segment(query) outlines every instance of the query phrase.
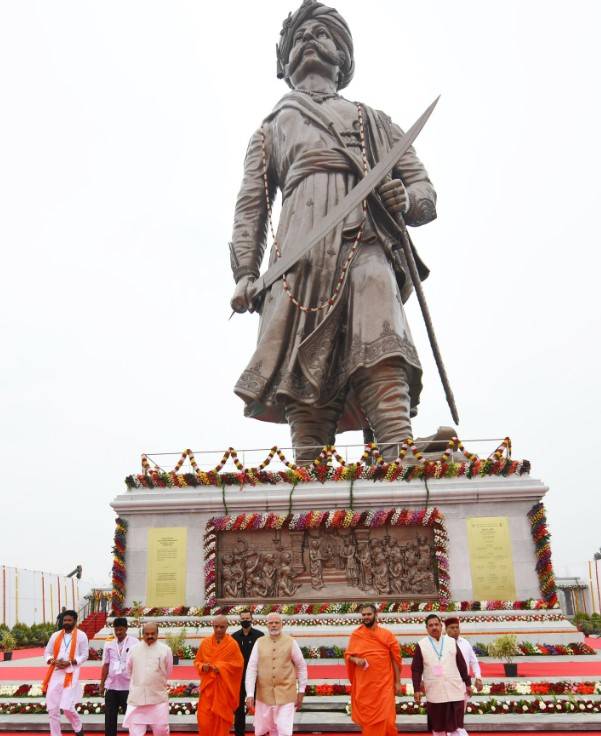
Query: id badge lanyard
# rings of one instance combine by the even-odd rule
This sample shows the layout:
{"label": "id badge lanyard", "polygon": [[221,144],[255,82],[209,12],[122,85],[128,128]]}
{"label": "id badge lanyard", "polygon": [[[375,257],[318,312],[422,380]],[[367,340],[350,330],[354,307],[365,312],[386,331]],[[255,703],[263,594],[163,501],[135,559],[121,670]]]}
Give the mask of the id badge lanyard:
{"label": "id badge lanyard", "polygon": [[445,635],[441,635],[440,646],[438,649],[433,638],[429,636],[428,638],[439,663],[434,665],[433,672],[435,676],[443,676],[443,670],[442,659],[444,651]]}
{"label": "id badge lanyard", "polygon": [[130,648],[126,648],[127,640],[127,636],[122,643],[120,648],[118,640],[116,643],[117,663],[115,669],[115,674],[122,674],[125,670],[123,659],[123,653],[125,649],[126,655]]}

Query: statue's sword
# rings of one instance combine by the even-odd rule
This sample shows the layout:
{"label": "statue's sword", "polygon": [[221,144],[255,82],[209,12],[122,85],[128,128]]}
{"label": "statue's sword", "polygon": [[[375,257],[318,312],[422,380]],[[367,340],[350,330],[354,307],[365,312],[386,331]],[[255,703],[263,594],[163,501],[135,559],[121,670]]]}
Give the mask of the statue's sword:
{"label": "statue's sword", "polygon": [[264,274],[257,279],[249,286],[248,293],[249,300],[253,301],[294,266],[300,259],[369,196],[389,173],[413,143],[429,118],[437,103],[438,97],[397,143],[359,182],[325,217],[317,222],[309,232],[298,234],[295,240],[287,245],[286,252],[271,265]]}
{"label": "statue's sword", "polygon": [[[285,253],[261,276],[249,286],[248,293],[249,299],[253,301],[294,266],[306,253],[318,243],[338,224],[369,196],[390,172],[420,133],[438,102],[438,98],[433,102],[387,154],[359,182],[333,209],[306,234],[300,234],[295,241],[288,246]],[[459,424],[459,417],[453,393],[446,372],[421,283],[410,240],[403,218],[399,216],[397,220],[401,244],[423,316],[429,340],[454,423]]]}

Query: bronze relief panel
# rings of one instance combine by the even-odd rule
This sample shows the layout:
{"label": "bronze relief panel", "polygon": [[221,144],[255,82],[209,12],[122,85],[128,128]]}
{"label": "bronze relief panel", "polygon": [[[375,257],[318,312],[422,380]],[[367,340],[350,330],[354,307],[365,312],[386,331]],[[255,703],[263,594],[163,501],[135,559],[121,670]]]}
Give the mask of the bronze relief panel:
{"label": "bronze relief panel", "polygon": [[323,528],[303,530],[257,530],[217,533],[217,603],[224,604],[251,602],[324,601],[370,600],[377,597],[392,599],[430,600],[438,598],[438,581],[432,528],[412,527],[333,529]]}

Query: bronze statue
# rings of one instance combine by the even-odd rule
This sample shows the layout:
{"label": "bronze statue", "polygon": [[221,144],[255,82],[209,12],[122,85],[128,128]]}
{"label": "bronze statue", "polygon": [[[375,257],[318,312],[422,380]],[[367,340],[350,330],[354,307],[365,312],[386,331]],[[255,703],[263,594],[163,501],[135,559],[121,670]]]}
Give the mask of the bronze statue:
{"label": "bronze statue", "polygon": [[[314,0],[304,0],[300,8],[285,20],[277,48],[278,74],[291,88],[252,136],[245,160],[243,181],[236,205],[231,250],[232,267],[236,285],[231,307],[240,312],[255,309],[262,314],[255,354],[235,386],[235,392],[246,402],[246,415],[266,421],[289,423],[298,463],[312,462],[323,445],[334,443],[336,431],[371,428],[387,460],[398,455],[398,443],[412,435],[410,418],[416,411],[419,400],[422,372],[403,307],[412,290],[406,261],[398,247],[398,234],[390,225],[391,217],[402,216],[407,225],[420,226],[436,218],[436,196],[426,171],[411,147],[403,156],[377,194],[353,212],[268,290],[261,304],[251,303],[252,282],[258,277],[271,218],[271,206],[278,189],[282,196],[282,211],[270,258],[271,264],[285,251],[288,242],[323,216],[354,186],[360,175],[359,164],[365,173],[402,137],[402,130],[383,113],[342,97],[339,92],[350,83],[354,70],[353,42],[349,28],[339,12]],[[415,254],[421,279],[429,272]]]}

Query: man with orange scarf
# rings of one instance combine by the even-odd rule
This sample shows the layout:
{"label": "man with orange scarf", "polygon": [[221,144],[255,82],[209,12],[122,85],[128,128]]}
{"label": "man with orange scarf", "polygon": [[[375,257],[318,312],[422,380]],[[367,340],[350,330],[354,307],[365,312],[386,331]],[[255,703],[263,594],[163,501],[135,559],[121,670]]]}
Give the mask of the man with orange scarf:
{"label": "man with orange scarf", "polygon": [[345,657],[348,674],[351,685],[351,719],[360,726],[363,734],[370,736],[396,736],[395,694],[401,694],[400,674],[401,670],[401,656],[399,644],[393,634],[378,624],[375,605],[367,604],[361,607],[362,624],[351,635]]}
{"label": "man with orange scarf", "polygon": [[45,649],[45,660],[49,666],[41,688],[46,696],[46,705],[48,713],[51,736],[61,736],[60,711],[62,711],[78,736],[83,736],[82,721],[74,706],[81,700],[82,690],[79,680],[80,665],[88,659],[89,651],[88,639],[84,632],[76,628],[78,614],[72,610],[65,610],[62,615],[62,630],[53,633]]}
{"label": "man with orange scarf", "polygon": [[194,664],[200,676],[199,701],[197,712],[199,731],[202,736],[227,736],[234,721],[234,713],[238,706],[244,662],[239,646],[232,636],[227,634],[228,622],[226,616],[216,616],[213,621],[213,635],[202,641],[197,653]]}

